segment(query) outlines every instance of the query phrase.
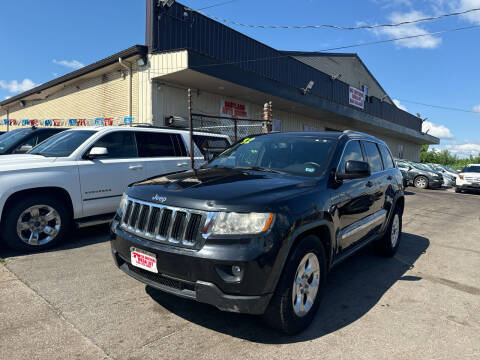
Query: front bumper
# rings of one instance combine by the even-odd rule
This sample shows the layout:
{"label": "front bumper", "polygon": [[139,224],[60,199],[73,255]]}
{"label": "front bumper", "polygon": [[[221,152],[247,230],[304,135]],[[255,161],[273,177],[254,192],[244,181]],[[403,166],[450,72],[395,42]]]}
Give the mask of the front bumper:
{"label": "front bumper", "polygon": [[[136,237],[124,231],[116,229],[114,238],[111,242],[112,254],[117,267],[130,276],[156,289],[185,298],[212,305],[223,311],[253,314],[263,314],[269,304],[273,291],[268,291],[273,288],[270,260],[273,254],[260,247],[256,249],[250,245],[246,247],[241,245],[234,246],[220,245],[220,249],[206,245],[199,251],[177,248]],[[141,269],[131,265],[130,252],[132,247],[155,254],[157,261],[158,274]],[[236,280],[228,277],[223,270],[228,269],[234,265],[239,265],[243,270],[242,278]]]}
{"label": "front bumper", "polygon": [[457,182],[456,187],[457,189],[462,190],[480,191],[480,184],[469,183],[465,183],[459,184]]}
{"label": "front bumper", "polygon": [[442,187],[443,183],[443,179],[430,179],[429,181],[429,185],[431,188],[435,188]]}

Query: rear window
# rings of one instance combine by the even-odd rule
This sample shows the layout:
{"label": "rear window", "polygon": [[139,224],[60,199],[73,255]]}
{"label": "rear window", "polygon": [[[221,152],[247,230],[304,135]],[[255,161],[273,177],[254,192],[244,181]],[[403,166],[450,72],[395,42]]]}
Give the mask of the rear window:
{"label": "rear window", "polygon": [[389,150],[388,149],[385,145],[380,144],[379,146],[381,153],[383,161],[384,167],[386,169],[390,169],[395,167],[394,162],[391,155]]}
{"label": "rear window", "polygon": [[367,141],[363,142],[363,143],[366,155],[367,155],[368,163],[370,164],[371,172],[376,172],[381,171],[383,170],[383,166],[381,157],[378,149],[376,144],[372,142]]}
{"label": "rear window", "polygon": [[199,149],[202,155],[204,155],[208,152],[219,153],[223,152],[230,145],[226,138],[222,138],[204,135],[193,135],[194,144],[195,143]]}
{"label": "rear window", "polygon": [[186,156],[187,153],[185,147],[183,140],[179,134],[175,134],[163,132],[136,132],[137,143],[140,157],[177,157]]}

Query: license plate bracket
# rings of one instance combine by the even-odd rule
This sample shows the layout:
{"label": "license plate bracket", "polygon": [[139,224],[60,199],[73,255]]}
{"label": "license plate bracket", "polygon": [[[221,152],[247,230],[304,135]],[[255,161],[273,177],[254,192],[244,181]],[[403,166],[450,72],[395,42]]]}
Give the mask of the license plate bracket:
{"label": "license plate bracket", "polygon": [[134,266],[153,273],[158,273],[157,264],[157,260],[156,255],[147,251],[132,247],[130,248],[131,254],[131,264]]}

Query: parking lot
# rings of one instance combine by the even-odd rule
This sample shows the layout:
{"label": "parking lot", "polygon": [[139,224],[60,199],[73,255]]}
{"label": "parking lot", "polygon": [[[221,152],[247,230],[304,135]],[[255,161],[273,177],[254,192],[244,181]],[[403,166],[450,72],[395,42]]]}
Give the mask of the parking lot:
{"label": "parking lot", "polygon": [[58,249],[26,256],[0,251],[0,359],[71,359],[175,359],[194,358],[291,359],[388,359],[464,359],[480,357],[480,247],[480,195],[455,193],[443,190],[418,190],[408,187],[402,245],[393,260],[377,257],[369,247],[338,267],[330,274],[326,296],[312,326],[296,337],[283,336],[266,327],[255,317],[221,312],[212,307],[171,296],[152,289],[130,278],[114,267],[106,227],[99,227],[76,232],[73,238]]}

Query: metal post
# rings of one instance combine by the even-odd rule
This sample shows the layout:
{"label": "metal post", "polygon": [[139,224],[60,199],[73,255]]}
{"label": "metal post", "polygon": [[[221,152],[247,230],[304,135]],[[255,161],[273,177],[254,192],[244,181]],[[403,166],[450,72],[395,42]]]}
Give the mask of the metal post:
{"label": "metal post", "polygon": [[237,118],[234,118],[234,136],[235,142],[237,141],[238,137],[237,135],[238,131]]}
{"label": "metal post", "polygon": [[272,105],[272,101],[269,101],[268,106],[268,117],[269,122],[267,124],[267,132],[272,132],[273,124],[273,116]]}
{"label": "metal post", "polygon": [[10,120],[9,113],[9,109],[7,106],[7,132],[9,132],[10,128],[9,130],[10,126]]}
{"label": "metal post", "polygon": [[189,122],[190,142],[190,161],[192,170],[194,170],[194,154],[193,137],[193,133],[192,112],[192,103],[191,94],[191,90],[189,87],[188,92],[188,110]]}

